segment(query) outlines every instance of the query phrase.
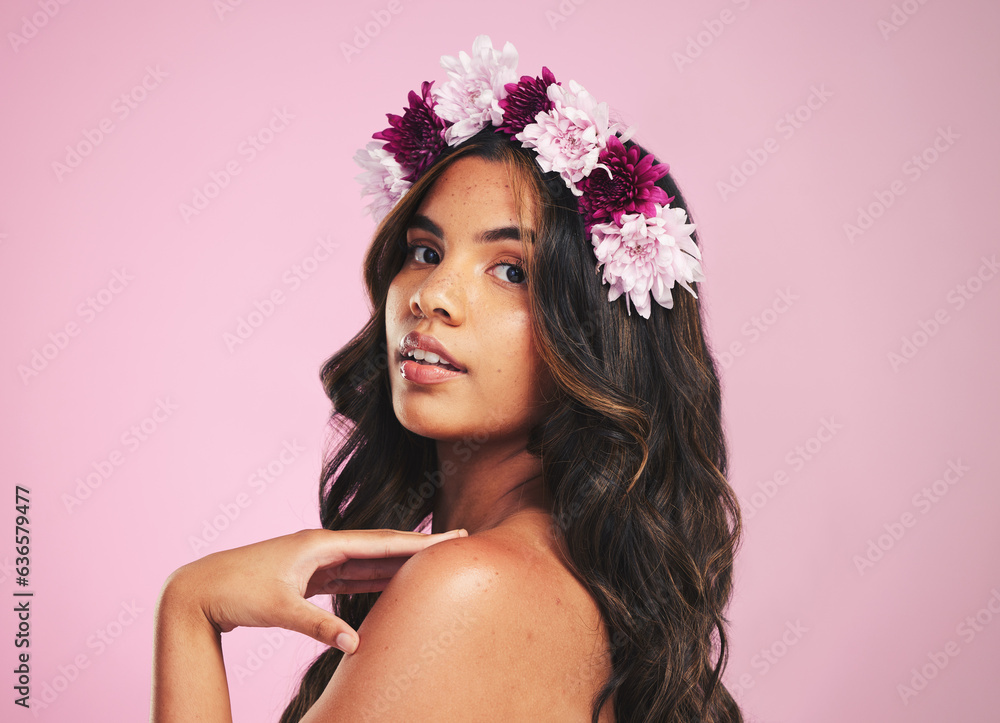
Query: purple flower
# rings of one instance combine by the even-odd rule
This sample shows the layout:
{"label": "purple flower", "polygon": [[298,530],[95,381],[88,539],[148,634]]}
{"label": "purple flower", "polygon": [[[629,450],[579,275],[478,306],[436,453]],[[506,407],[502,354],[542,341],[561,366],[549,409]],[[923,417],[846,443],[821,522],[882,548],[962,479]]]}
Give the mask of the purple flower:
{"label": "purple flower", "polygon": [[411,90],[408,95],[409,107],[405,109],[402,117],[392,114],[386,114],[391,127],[374,134],[372,138],[387,141],[383,150],[394,155],[395,160],[409,173],[402,179],[414,183],[438,157],[447,146],[445,139],[445,130],[451,124],[439,117],[434,110],[435,101],[431,93],[432,81],[424,81],[421,86],[421,97]]}
{"label": "purple flower", "polygon": [[583,195],[580,199],[581,210],[584,215],[585,228],[588,235],[595,224],[613,222],[620,227],[623,213],[640,213],[651,217],[656,215],[655,203],[665,206],[672,200],[663,189],[655,185],[656,181],[668,173],[669,165],[660,163],[654,165],[654,156],[648,153],[640,157],[640,148],[634,145],[627,150],[617,136],[611,136],[593,171],[578,183]]}
{"label": "purple flower", "polygon": [[547,94],[547,87],[553,84],[560,85],[548,68],[543,66],[541,78],[533,78],[527,75],[521,77],[519,83],[508,83],[505,87],[507,96],[498,102],[503,111],[503,123],[496,129],[511,135],[519,133],[529,124],[534,123],[538,112],[548,112],[554,108],[554,104]]}

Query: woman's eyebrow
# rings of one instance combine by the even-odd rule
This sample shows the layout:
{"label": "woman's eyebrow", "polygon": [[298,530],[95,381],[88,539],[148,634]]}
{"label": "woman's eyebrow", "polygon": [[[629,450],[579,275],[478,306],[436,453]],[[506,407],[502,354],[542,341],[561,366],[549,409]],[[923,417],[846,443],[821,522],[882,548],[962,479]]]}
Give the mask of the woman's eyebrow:
{"label": "woman's eyebrow", "polygon": [[[520,229],[516,226],[505,226],[484,231],[477,235],[474,240],[478,243],[487,243],[505,240],[521,240]],[[415,214],[407,226],[407,230],[418,229],[428,232],[445,241],[443,229],[426,216],[422,214]]]}

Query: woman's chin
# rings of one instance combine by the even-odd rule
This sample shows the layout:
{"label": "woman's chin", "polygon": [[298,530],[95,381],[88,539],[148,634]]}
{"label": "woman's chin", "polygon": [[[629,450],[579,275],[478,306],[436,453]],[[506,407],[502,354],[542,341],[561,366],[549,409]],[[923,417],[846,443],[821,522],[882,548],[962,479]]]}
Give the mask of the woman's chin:
{"label": "woman's chin", "polygon": [[[421,410],[407,409],[401,413],[397,408],[396,415],[401,425],[411,433],[438,441],[459,440],[468,435],[472,425],[462,426],[455,417],[453,412],[445,410]],[[447,417],[447,423],[442,423],[442,417]]]}

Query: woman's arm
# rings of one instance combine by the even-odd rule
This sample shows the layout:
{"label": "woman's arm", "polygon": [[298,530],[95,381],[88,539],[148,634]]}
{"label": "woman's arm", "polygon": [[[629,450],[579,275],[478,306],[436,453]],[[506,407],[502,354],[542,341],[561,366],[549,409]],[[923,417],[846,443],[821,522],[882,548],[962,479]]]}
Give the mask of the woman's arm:
{"label": "woman's arm", "polygon": [[184,577],[176,573],[167,580],[157,605],[154,644],[153,687],[151,721],[163,723],[179,721],[232,722],[229,694],[221,643],[221,634],[205,616],[200,606],[194,603],[194,596],[183,588]]}
{"label": "woman's arm", "polygon": [[166,582],[157,605],[151,718],[153,723],[232,721],[220,636],[238,626],[279,627],[299,632],[351,653],[357,648],[358,634],[341,619],[306,600],[316,594],[333,592],[350,593],[381,591],[410,556],[438,542],[466,535],[464,529],[430,535],[392,530],[362,530],[350,531],[306,530],[297,533],[206,556],[176,570]]}

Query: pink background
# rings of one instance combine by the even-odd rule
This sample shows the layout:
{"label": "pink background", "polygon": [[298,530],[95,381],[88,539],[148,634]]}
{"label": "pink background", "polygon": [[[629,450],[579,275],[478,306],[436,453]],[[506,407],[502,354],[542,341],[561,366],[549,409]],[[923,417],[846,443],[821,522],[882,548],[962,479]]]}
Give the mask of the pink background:
{"label": "pink background", "polygon": [[[317,380],[320,364],[360,328],[367,315],[359,268],[373,225],[363,214],[352,156],[423,81],[444,78],[438,57],[468,49],[479,32],[516,44],[521,73],[536,75],[547,64],[560,80],[576,79],[638,126],[637,138],[670,164],[702,233],[711,339],[721,356],[734,486],[746,508],[746,540],[738,561],[728,682],[751,721],[997,721],[1000,635],[996,333],[1000,283],[993,268],[997,252],[999,5],[984,1],[702,2],[511,1],[494,5],[401,0],[351,3],[184,0],[168,3],[4,1],[0,16],[0,86],[5,109],[0,126],[0,270],[3,476],[0,595],[32,589],[31,692],[48,703],[39,720],[139,720],[148,716],[153,610],[159,588],[170,571],[199,555],[318,525],[316,490],[328,403]],[[236,720],[275,720],[317,646],[291,633],[239,629],[225,638]],[[29,588],[15,586],[13,533],[16,484],[31,487],[32,552]],[[33,718],[13,704],[14,614],[0,615],[0,718]],[[242,344],[227,346],[226,336],[276,291],[281,299]],[[181,209],[233,162],[238,171],[204,209],[185,218]],[[252,158],[242,144],[275,121]],[[78,486],[100,467],[113,472],[94,489]],[[68,168],[67,146],[83,148],[75,168]],[[862,208],[873,217],[853,232]],[[37,351],[39,372],[23,376]]]}

